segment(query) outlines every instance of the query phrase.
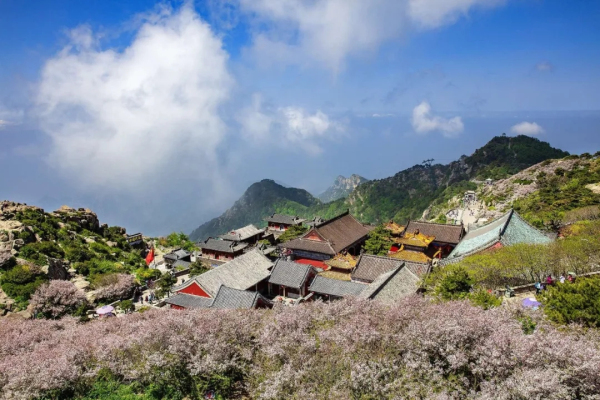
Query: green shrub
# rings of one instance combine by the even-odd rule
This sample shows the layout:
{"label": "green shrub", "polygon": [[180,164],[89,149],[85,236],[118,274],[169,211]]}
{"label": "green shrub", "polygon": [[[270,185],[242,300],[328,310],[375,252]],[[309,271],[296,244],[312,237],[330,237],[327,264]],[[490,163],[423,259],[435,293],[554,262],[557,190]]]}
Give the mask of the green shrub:
{"label": "green shrub", "polygon": [[579,278],[573,283],[557,284],[549,287],[547,291],[543,292],[540,298],[547,316],[553,321],[562,324],[576,323],[591,327],[600,328],[600,277],[590,277],[588,278]]}
{"label": "green shrub", "polygon": [[47,279],[45,275],[36,269],[26,266],[18,265],[3,273],[0,279],[0,283],[3,291],[10,297],[18,301],[24,301],[28,300],[38,287],[45,282]]}
{"label": "green shrub", "polygon": [[435,290],[436,295],[445,300],[465,299],[468,296],[473,284],[473,280],[465,269],[461,267],[451,266],[446,267],[447,271],[437,284]]}
{"label": "green shrub", "polygon": [[124,300],[120,302],[119,302],[118,306],[124,311],[134,311],[135,309],[135,307],[132,300]]}
{"label": "green shrub", "polygon": [[500,306],[502,303],[502,299],[494,295],[488,291],[483,289],[479,289],[469,294],[469,298],[474,305],[479,306],[486,310],[492,308]]}
{"label": "green shrub", "polygon": [[389,230],[385,229],[383,225],[379,225],[379,226],[369,233],[368,238],[365,243],[365,251],[367,254],[382,255],[387,255],[391,247],[394,243],[392,240],[391,234]]}

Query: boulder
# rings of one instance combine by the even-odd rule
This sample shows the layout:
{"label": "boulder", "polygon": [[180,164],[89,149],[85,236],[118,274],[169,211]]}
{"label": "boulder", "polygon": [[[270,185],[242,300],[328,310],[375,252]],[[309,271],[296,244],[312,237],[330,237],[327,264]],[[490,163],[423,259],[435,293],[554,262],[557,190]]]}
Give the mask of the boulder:
{"label": "boulder", "polygon": [[61,260],[48,257],[48,263],[49,261],[48,270],[48,277],[52,280],[66,280],[70,279],[70,275],[68,271],[68,265]]}

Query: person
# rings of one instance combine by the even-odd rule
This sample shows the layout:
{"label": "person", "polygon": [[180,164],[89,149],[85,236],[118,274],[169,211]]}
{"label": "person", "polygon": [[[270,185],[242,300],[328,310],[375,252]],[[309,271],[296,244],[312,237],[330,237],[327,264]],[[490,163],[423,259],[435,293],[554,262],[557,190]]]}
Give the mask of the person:
{"label": "person", "polygon": [[559,278],[559,281],[561,284],[565,282],[565,278],[563,274],[561,274]]}
{"label": "person", "polygon": [[140,303],[143,304],[144,302],[144,300],[143,295],[140,295]]}
{"label": "person", "polygon": [[553,285],[554,281],[552,277],[550,276],[552,275],[548,275],[546,279],[546,286],[548,286]]}
{"label": "person", "polygon": [[148,296],[147,294],[144,298],[144,299],[146,302],[147,304],[148,302]]}
{"label": "person", "polygon": [[574,281],[574,276],[573,278],[572,274],[568,274],[567,279],[570,283],[573,283]]}
{"label": "person", "polygon": [[535,286],[536,291],[536,295],[540,294],[541,290],[542,289],[541,284],[540,282],[536,282],[534,286]]}

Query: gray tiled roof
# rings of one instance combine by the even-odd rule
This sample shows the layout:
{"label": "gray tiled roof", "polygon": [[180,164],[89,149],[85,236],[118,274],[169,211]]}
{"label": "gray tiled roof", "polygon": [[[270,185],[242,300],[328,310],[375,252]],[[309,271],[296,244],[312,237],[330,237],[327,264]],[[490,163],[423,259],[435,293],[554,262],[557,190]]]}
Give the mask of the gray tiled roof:
{"label": "gray tiled roof", "polygon": [[301,250],[325,254],[333,256],[337,253],[333,248],[329,242],[323,241],[317,241],[308,239],[300,238],[296,238],[284,243],[277,246],[288,249],[297,250]]}
{"label": "gray tiled roof", "polygon": [[192,263],[188,261],[178,260],[174,262],[172,266],[173,268],[180,267],[185,268],[189,268],[191,264]]}
{"label": "gray tiled roof", "polygon": [[269,279],[269,283],[285,286],[291,288],[301,288],[305,283],[312,268],[310,265],[295,263],[290,261],[278,260],[273,268],[271,276]]}
{"label": "gray tiled roof", "polygon": [[224,309],[249,309],[254,307],[260,298],[266,303],[268,304],[271,302],[258,293],[249,291],[236,289],[225,286],[221,286],[218,291],[211,308]]}
{"label": "gray tiled roof", "polygon": [[404,261],[404,266],[417,276],[421,278],[422,278],[431,271],[431,264],[427,263],[423,263],[408,261]]}
{"label": "gray tiled roof", "polygon": [[413,233],[417,230],[422,234],[435,237],[435,242],[442,242],[457,245],[460,241],[464,233],[464,229],[462,225],[442,224],[418,221],[409,221],[404,233]]}
{"label": "gray tiled roof", "polygon": [[244,290],[249,289],[270,276],[270,270],[274,263],[263,255],[258,249],[254,249],[224,264],[193,278],[204,290],[208,291],[210,295],[215,296],[220,286],[223,285],[236,289]]}
{"label": "gray tiled roof", "polygon": [[372,299],[388,303],[392,303],[403,298],[415,294],[419,287],[420,279],[406,267],[403,267],[390,277],[390,279],[376,291],[371,296]]}
{"label": "gray tiled roof", "polygon": [[260,234],[264,232],[264,229],[259,229],[251,224],[244,227],[236,229],[225,234],[218,236],[221,238],[226,240],[235,241],[241,241],[246,240],[252,237]]}
{"label": "gray tiled roof", "polygon": [[183,249],[179,249],[174,252],[178,259],[184,258],[190,256],[191,254],[191,253]]}
{"label": "gray tiled roof", "polygon": [[206,250],[210,250],[217,251],[225,253],[233,253],[242,250],[249,245],[246,243],[238,243],[234,241],[216,239],[212,238],[208,238],[207,240],[198,244],[201,249]]}
{"label": "gray tiled roof", "polygon": [[396,269],[402,265],[403,261],[387,257],[363,254],[361,255],[351,276],[353,280],[357,280],[369,282],[373,282],[375,280],[381,275]]}
{"label": "gray tiled roof", "polygon": [[204,297],[186,294],[182,293],[179,293],[166,299],[165,303],[183,307],[187,309],[206,308],[210,308],[213,302],[213,299]]}
{"label": "gray tiled roof", "polygon": [[183,249],[178,249],[174,251],[165,255],[164,258],[167,259],[174,260],[178,260],[187,257],[191,255],[191,253]]}
{"label": "gray tiled roof", "polygon": [[269,222],[277,224],[294,225],[300,224],[301,223],[305,221],[305,219],[302,219],[298,218],[300,217],[281,214],[276,213],[266,218],[266,221]]}
{"label": "gray tiled roof", "polygon": [[309,291],[313,292],[341,297],[348,296],[358,296],[368,285],[358,283],[322,277],[317,275],[309,287]]}
{"label": "gray tiled roof", "polygon": [[360,293],[359,297],[364,298],[370,298],[376,294],[400,269],[405,267],[399,266],[379,276],[372,282]]}

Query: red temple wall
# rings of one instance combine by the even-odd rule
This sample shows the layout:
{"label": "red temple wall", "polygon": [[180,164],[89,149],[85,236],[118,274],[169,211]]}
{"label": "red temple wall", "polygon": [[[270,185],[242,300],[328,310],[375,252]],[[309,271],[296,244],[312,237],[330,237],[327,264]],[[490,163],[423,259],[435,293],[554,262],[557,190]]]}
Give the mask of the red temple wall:
{"label": "red temple wall", "polygon": [[185,288],[181,290],[178,291],[178,293],[183,293],[191,295],[202,296],[200,297],[210,298],[211,296],[204,291],[198,284],[194,282]]}

